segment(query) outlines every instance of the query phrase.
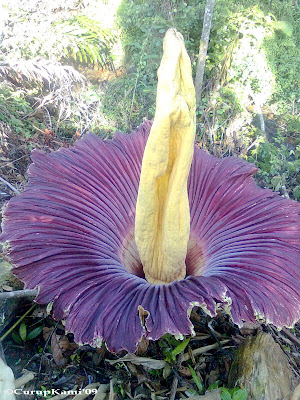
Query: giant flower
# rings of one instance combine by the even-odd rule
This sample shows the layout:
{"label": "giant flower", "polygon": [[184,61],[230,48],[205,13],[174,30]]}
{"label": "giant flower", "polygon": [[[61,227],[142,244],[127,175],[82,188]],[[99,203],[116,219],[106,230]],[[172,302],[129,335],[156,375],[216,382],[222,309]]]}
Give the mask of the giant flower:
{"label": "giant flower", "polygon": [[157,108],[153,124],[146,120],[132,135],[117,133],[112,140],[103,141],[95,135],[89,134],[78,140],[72,148],[55,151],[49,154],[34,151],[28,173],[29,180],[25,189],[19,196],[12,198],[5,209],[2,240],[7,242],[9,256],[14,265],[14,273],[30,288],[38,287],[39,291],[36,301],[43,304],[51,303],[54,318],[65,320],[67,330],[73,332],[77,342],[99,346],[104,339],[110,351],[126,350],[132,353],[143,336],[155,340],[168,333],[180,336],[194,333],[189,316],[191,308],[197,304],[213,317],[219,307],[231,314],[233,322],[240,325],[245,321],[260,320],[278,327],[291,326],[300,318],[300,208],[298,203],[283,198],[269,190],[259,188],[252,177],[256,170],[254,166],[236,158],[215,158],[194,144],[195,126],[195,100],[190,63],[180,34],[173,30],[168,30],[164,44],[164,54],[159,72]]}

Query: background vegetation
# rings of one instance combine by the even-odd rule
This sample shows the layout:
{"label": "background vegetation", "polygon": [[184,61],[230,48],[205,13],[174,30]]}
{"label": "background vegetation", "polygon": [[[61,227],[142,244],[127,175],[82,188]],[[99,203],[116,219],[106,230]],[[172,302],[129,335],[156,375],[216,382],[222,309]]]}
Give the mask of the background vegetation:
{"label": "background vegetation", "polygon": [[[3,154],[2,158],[6,163],[11,161],[12,153],[9,137],[13,140],[15,149],[23,146],[20,155],[28,163],[30,148],[39,146],[41,142],[51,148],[70,143],[89,130],[102,135],[109,135],[116,130],[130,131],[138,126],[144,118],[153,118],[155,108],[156,76],[162,53],[162,40],[168,27],[176,27],[184,36],[195,74],[205,6],[205,0],[134,0],[89,1],[67,0],[62,7],[60,2],[32,1],[24,2],[17,0],[2,5],[0,27],[0,129]],[[206,65],[202,98],[197,109],[197,138],[201,146],[219,156],[237,155],[255,163],[260,169],[257,178],[259,183],[294,199],[300,199],[299,171],[300,167],[299,67],[300,53],[300,10],[297,0],[217,0],[215,8]],[[23,174],[25,168],[20,166],[11,176],[14,184],[19,173]]]}

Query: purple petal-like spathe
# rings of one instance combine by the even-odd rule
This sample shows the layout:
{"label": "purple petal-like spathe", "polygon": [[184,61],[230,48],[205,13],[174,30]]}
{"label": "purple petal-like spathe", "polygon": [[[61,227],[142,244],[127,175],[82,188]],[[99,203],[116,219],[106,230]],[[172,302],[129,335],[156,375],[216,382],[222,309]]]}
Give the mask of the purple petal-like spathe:
{"label": "purple petal-like spathe", "polygon": [[235,323],[241,325],[243,321],[252,321],[255,317],[263,319],[279,327],[293,325],[300,317],[300,204],[293,201],[288,201],[269,190],[259,188],[252,178],[255,168],[239,159],[231,158],[219,160],[203,153],[195,157],[190,181],[191,227],[191,236],[195,236],[205,250],[205,265],[200,272],[205,277],[217,277],[228,287],[228,295],[232,301],[231,314]]}
{"label": "purple petal-like spathe", "polygon": [[10,257],[15,265],[14,273],[30,288],[39,287],[38,303],[53,303],[53,316],[58,319],[66,319],[66,329],[75,333],[75,341],[97,345],[104,339],[111,351],[127,350],[132,353],[142,336],[157,339],[167,332],[177,335],[193,333],[193,328],[187,314],[193,305],[203,306],[210,315],[215,315],[217,303],[231,304],[231,315],[236,324],[261,318],[279,327],[293,325],[300,317],[299,235],[300,229],[299,204],[282,198],[269,190],[259,189],[252,177],[255,167],[237,158],[217,159],[196,147],[189,182],[189,194],[191,213],[191,232],[187,257],[187,279],[167,285],[151,285],[145,280],[133,237],[135,209],[143,151],[151,125],[147,120],[131,135],[117,134],[114,140],[104,141],[93,135],[88,135],[77,142],[73,148],[60,150],[47,155],[37,152],[32,153],[33,164],[29,167],[29,181],[23,193],[10,201],[6,209],[2,240],[9,241]]}

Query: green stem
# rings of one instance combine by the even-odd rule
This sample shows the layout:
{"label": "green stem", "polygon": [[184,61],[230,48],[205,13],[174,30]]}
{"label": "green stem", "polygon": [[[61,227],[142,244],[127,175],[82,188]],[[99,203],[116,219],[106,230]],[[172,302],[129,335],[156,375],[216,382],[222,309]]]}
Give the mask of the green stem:
{"label": "green stem", "polygon": [[37,304],[33,304],[31,308],[28,310],[26,312],[22,317],[20,317],[18,321],[7,331],[0,337],[0,342],[1,342],[16,328],[29,313],[33,310],[36,305]]}

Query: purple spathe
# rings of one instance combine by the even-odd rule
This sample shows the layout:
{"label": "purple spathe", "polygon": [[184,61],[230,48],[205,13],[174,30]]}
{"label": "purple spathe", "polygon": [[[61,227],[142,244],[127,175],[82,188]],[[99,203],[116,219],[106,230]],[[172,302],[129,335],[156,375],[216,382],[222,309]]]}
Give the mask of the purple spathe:
{"label": "purple spathe", "polygon": [[[36,302],[46,304],[52,301],[54,318],[66,320],[66,329],[74,333],[76,342],[97,345],[103,338],[111,351],[127,350],[132,353],[143,335],[154,340],[168,332],[177,335],[191,334],[194,330],[187,313],[194,304],[203,307],[211,316],[215,315],[217,304],[224,305],[230,311],[233,321],[240,325],[245,321],[254,321],[259,318],[278,327],[291,326],[300,318],[300,207],[297,202],[286,200],[269,190],[258,188],[252,177],[256,167],[237,158],[217,159],[196,147],[188,184],[191,218],[191,229],[187,260],[187,276],[184,280],[166,285],[151,285],[143,277],[143,272],[133,240],[135,209],[143,152],[151,126],[150,121],[145,121],[134,134],[127,135],[119,133],[113,140],[105,141],[91,134],[76,142],[74,147],[45,154],[35,151],[32,156],[33,163],[29,169],[29,181],[24,191],[10,201],[5,209],[2,240],[8,241],[10,258],[15,265],[14,272],[26,284],[26,288],[40,288]],[[139,314],[140,309],[146,310],[145,323],[141,321]]]}

